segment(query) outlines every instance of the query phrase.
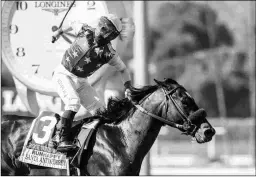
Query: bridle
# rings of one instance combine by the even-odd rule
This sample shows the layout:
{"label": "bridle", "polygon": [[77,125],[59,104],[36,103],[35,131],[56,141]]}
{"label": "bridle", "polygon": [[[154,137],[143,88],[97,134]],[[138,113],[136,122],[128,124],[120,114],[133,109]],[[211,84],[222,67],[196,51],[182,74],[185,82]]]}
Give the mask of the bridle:
{"label": "bridle", "polygon": [[[134,104],[135,107],[142,112],[154,118],[159,120],[172,127],[177,128],[183,132],[183,134],[190,135],[193,137],[194,137],[196,132],[198,128],[198,126],[197,126],[191,122],[192,121],[188,119],[188,116],[177,103],[173,98],[172,95],[178,89],[185,89],[180,85],[176,87],[169,91],[166,91],[162,86],[162,90],[164,93],[166,98],[165,102],[166,101],[169,99],[170,99],[181,116],[183,120],[183,124],[179,124],[167,119],[156,115],[146,110],[139,104]],[[147,97],[144,99],[143,99],[141,103],[146,99]]]}

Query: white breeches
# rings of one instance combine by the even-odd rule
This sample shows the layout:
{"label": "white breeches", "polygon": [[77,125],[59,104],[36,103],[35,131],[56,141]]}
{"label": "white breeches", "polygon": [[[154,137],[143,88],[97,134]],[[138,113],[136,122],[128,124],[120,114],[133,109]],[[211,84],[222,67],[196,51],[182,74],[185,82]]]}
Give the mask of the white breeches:
{"label": "white breeches", "polygon": [[104,107],[104,103],[102,103],[98,94],[92,86],[88,83],[88,79],[86,78],[80,78],[67,71],[62,65],[61,65],[56,68],[56,69],[53,76],[53,81],[56,87],[56,90],[60,97],[63,101],[65,104],[65,110],[71,110],[77,113],[81,105],[86,109],[92,114],[96,113],[95,112],[98,108],[102,108]]}

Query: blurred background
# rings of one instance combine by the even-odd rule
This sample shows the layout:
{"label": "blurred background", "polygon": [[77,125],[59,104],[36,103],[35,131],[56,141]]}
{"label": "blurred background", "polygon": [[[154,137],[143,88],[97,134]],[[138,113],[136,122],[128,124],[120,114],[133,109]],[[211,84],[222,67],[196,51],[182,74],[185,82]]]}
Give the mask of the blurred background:
{"label": "blurred background", "polygon": [[[163,127],[156,141],[144,162],[141,174],[152,175],[224,175],[255,175],[255,87],[255,35],[256,31],[255,18],[255,2],[251,1],[163,1],[149,1],[144,3],[146,19],[143,24],[146,28],[145,33],[147,41],[146,51],[147,77],[147,84],[154,84],[153,79],[173,78],[186,88],[199,105],[207,111],[209,122],[215,127],[217,132],[215,137],[211,142],[204,144],[197,144],[190,141],[189,137],[181,135],[179,131],[167,126]],[[2,61],[1,80],[1,100],[2,114],[8,114],[31,115],[17,93],[12,76]],[[136,61],[134,46],[134,40],[130,40],[126,49],[120,54],[133,75],[137,68],[135,66]],[[106,100],[111,95],[123,98],[123,85],[114,82],[119,76],[117,72],[107,83],[105,94]],[[133,13],[134,2],[125,1],[126,7]],[[42,105],[46,107],[56,104],[56,98],[52,98],[51,103]]]}

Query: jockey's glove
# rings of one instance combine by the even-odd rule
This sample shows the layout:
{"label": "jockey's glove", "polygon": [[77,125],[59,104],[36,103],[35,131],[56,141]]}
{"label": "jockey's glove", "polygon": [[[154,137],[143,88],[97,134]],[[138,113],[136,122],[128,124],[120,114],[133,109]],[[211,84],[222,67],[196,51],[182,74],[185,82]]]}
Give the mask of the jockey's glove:
{"label": "jockey's glove", "polygon": [[130,101],[135,102],[136,102],[134,99],[136,96],[139,91],[140,93],[140,90],[132,86],[131,81],[128,81],[124,83],[125,91],[125,97],[129,99]]}
{"label": "jockey's glove", "polygon": [[124,84],[125,90],[130,88],[132,85],[130,79],[128,82],[127,80]]}
{"label": "jockey's glove", "polygon": [[131,99],[131,90],[132,86],[131,81],[126,81],[124,84],[125,90],[124,88],[125,96],[125,97],[129,99],[130,101]]}
{"label": "jockey's glove", "polygon": [[53,43],[58,40],[63,33],[63,30],[61,29],[57,29],[54,33],[52,37],[52,43]]}

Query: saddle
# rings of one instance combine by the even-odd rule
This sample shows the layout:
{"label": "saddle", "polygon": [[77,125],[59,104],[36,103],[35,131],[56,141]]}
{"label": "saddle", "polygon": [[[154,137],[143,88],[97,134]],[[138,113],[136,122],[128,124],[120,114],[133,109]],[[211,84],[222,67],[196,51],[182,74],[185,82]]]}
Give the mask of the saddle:
{"label": "saddle", "polygon": [[42,167],[46,167],[62,169],[67,169],[67,175],[70,175],[70,172],[75,168],[77,172],[77,175],[80,175],[80,169],[81,158],[84,151],[88,149],[90,140],[93,134],[96,130],[100,122],[99,117],[95,116],[77,121],[74,121],[71,130],[71,135],[77,147],[74,151],[67,152],[63,153],[57,151],[57,147],[60,142],[59,129],[60,131],[60,115],[52,112],[46,111],[42,111],[37,118],[34,119],[32,123],[24,144],[21,154],[18,159],[22,162]]}

